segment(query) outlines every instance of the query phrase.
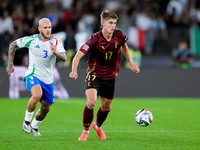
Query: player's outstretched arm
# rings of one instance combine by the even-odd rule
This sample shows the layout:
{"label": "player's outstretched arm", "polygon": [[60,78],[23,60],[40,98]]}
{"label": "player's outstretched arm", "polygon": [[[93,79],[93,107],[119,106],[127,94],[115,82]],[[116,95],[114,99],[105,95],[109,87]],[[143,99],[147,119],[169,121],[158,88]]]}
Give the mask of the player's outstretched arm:
{"label": "player's outstretched arm", "polygon": [[57,52],[56,49],[56,45],[53,45],[52,41],[51,43],[50,41],[50,45],[52,53],[54,53],[54,55],[56,55],[58,59],[62,61],[66,61],[67,57],[65,53],[66,52]]}
{"label": "player's outstretched arm", "polygon": [[140,70],[136,64],[134,64],[130,56],[129,50],[127,44],[125,43],[122,47],[122,49],[123,53],[127,60],[129,64],[130,68],[133,72],[139,73],[140,71]]}
{"label": "player's outstretched arm", "polygon": [[77,72],[77,68],[79,64],[80,60],[85,54],[83,52],[79,51],[78,51],[73,59],[72,66],[72,70],[70,74],[69,75],[70,78],[72,78],[76,79],[78,76]]}
{"label": "player's outstretched arm", "polygon": [[15,41],[14,41],[10,44],[9,48],[8,57],[8,65],[6,69],[7,72],[10,77],[11,75],[11,73],[14,72],[14,67],[13,62],[16,49],[20,47],[17,46],[17,42]]}

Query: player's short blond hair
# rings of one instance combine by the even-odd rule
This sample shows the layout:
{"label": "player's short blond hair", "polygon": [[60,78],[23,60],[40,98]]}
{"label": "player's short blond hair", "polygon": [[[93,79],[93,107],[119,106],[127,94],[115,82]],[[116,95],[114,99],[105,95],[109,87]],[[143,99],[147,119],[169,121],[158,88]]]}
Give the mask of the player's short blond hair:
{"label": "player's short blond hair", "polygon": [[39,27],[43,21],[47,21],[52,22],[47,18],[43,18],[39,20]]}
{"label": "player's short blond hair", "polygon": [[100,16],[101,18],[101,22],[107,21],[108,20],[112,18],[113,19],[114,19],[118,20],[118,16],[113,12],[109,10],[106,10],[102,12]]}

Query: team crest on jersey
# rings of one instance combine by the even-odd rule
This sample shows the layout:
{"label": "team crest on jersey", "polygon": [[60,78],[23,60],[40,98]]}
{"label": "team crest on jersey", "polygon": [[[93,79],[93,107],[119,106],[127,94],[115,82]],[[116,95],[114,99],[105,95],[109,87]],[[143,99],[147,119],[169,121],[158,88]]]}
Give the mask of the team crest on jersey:
{"label": "team crest on jersey", "polygon": [[83,48],[81,48],[87,51],[89,47],[87,44],[84,44]]}
{"label": "team crest on jersey", "polygon": [[118,48],[119,44],[118,42],[115,42],[115,48]]}

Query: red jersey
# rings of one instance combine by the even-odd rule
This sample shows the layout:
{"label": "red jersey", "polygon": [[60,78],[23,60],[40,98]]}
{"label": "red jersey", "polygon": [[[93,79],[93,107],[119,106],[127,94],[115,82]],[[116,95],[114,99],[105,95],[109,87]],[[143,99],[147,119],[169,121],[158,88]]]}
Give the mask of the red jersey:
{"label": "red jersey", "polygon": [[125,44],[125,42],[129,39],[119,30],[114,30],[112,39],[108,42],[104,37],[102,33],[102,31],[95,33],[87,40],[85,44],[81,46],[79,50],[85,54],[89,51],[88,62],[87,60],[88,67],[87,72],[95,75],[100,78],[105,80],[109,80],[117,77],[119,73],[120,67],[121,50],[121,46]]}

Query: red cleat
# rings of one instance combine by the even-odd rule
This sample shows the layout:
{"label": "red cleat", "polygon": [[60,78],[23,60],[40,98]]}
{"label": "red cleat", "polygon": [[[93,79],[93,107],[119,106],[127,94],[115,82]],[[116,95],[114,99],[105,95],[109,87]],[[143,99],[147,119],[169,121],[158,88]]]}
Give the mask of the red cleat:
{"label": "red cleat", "polygon": [[105,134],[101,128],[100,129],[96,129],[95,124],[95,122],[93,122],[91,126],[95,129],[98,135],[98,138],[104,140],[102,139],[106,139],[106,135]]}
{"label": "red cleat", "polygon": [[80,141],[86,141],[89,135],[89,133],[87,132],[83,132],[82,135],[77,139]]}

